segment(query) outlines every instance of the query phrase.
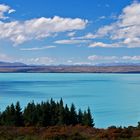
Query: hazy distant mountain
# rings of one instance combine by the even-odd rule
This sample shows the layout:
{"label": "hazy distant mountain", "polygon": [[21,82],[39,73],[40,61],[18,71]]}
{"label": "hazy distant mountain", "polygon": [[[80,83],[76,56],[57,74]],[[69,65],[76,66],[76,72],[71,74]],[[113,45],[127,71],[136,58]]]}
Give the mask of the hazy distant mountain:
{"label": "hazy distant mountain", "polygon": [[46,73],[140,73],[140,64],[128,63],[115,63],[105,64],[91,65],[59,65],[55,66],[53,65],[49,66],[39,65],[27,65],[23,63],[17,63],[19,62],[14,63],[4,62],[0,62],[0,72],[22,72],[29,73],[27,72],[34,73],[39,73],[37,72]]}
{"label": "hazy distant mountain", "polygon": [[18,62],[10,63],[12,62],[4,62],[0,61],[0,67],[14,67],[27,66],[26,64]]}
{"label": "hazy distant mountain", "polygon": [[[101,63],[93,65],[87,64],[83,64],[79,65],[81,64],[73,65],[60,64],[58,65],[49,65],[52,66],[64,67],[73,66],[86,66],[84,67],[88,66],[86,67],[91,66],[140,66],[140,63]],[[35,66],[39,67],[40,66],[40,67],[44,66],[45,68],[46,65],[34,65],[36,64],[29,65],[19,62],[12,62],[14,63],[10,62],[6,62],[0,61],[0,67],[22,67],[29,66],[30,67]]]}

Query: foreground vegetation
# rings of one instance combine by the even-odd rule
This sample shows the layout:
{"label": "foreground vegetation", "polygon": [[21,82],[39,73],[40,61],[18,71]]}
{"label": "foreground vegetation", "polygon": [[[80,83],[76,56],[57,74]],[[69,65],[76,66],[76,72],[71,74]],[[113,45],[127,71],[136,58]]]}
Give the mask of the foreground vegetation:
{"label": "foreground vegetation", "polygon": [[74,126],[71,125],[67,126],[58,126],[40,127],[15,127],[1,126],[0,129],[0,140],[140,140],[140,128],[138,127],[132,127],[124,128],[118,127],[120,128],[112,127],[111,127],[107,129],[97,129],[92,127],[86,126],[76,125]]}
{"label": "foreground vegetation", "polygon": [[38,126],[42,127],[60,125],[74,125],[79,124],[93,127],[94,126],[93,121],[89,107],[86,111],[83,112],[79,109],[78,113],[73,103],[70,108],[69,108],[66,103],[65,107],[61,98],[60,102],[54,102],[52,98],[51,100],[46,102],[42,102],[41,104],[35,104],[34,102],[30,103],[25,107],[23,111],[22,110],[18,101],[16,104],[17,105],[11,104],[11,105],[6,107],[6,108],[0,115],[0,125],[3,126]]}
{"label": "foreground vegetation", "polygon": [[34,102],[28,103],[26,107],[22,110],[19,102],[16,103],[6,107],[4,111],[0,113],[0,140],[140,140],[140,121],[137,126],[138,127],[134,127],[130,126],[126,128],[112,126],[106,129],[100,129],[94,128],[94,124],[89,107],[86,111],[77,111],[73,103],[69,108],[66,104],[65,106],[62,99],[58,102],[54,102],[52,98],[50,101],[39,103],[41,104],[35,104]]}

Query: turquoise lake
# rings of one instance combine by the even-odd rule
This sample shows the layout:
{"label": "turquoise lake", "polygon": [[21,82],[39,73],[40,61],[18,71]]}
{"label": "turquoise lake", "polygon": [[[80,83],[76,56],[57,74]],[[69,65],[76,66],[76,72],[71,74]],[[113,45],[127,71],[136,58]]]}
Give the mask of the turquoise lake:
{"label": "turquoise lake", "polygon": [[49,100],[51,98],[58,100],[62,97],[65,103],[69,105],[73,102],[77,108],[77,109],[81,108],[83,110],[89,106],[94,116],[95,126],[101,128],[105,128],[112,125],[120,126],[127,126],[131,125],[135,126],[140,119],[140,74],[86,74],[78,73],[80,74],[64,73],[0,73],[0,107],[2,111],[5,107],[13,102],[20,101],[22,107],[24,107],[29,101],[33,101],[38,102]]}

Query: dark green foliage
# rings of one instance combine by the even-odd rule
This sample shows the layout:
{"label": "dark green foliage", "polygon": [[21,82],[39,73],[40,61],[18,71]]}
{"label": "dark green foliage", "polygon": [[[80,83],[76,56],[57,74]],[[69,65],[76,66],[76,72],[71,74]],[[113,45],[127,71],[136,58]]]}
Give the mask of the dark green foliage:
{"label": "dark green foliage", "polygon": [[65,119],[64,121],[65,117],[64,119],[65,115],[65,112],[63,104],[63,101],[61,97],[60,103],[58,107],[58,124],[60,125],[65,124]]}
{"label": "dark green foliage", "polygon": [[93,120],[90,111],[89,107],[87,111],[88,112],[84,111],[84,114],[80,109],[78,113],[77,112],[75,107],[73,103],[70,108],[66,105],[64,107],[64,104],[62,98],[59,102],[55,102],[52,98],[51,100],[46,102],[42,102],[41,104],[35,104],[34,102],[28,103],[23,112],[18,101],[16,104],[17,105],[12,104],[5,109],[5,111],[1,112],[0,115],[0,125],[5,126],[41,126],[46,127],[46,126],[65,125],[74,125],[78,124],[90,126],[94,126],[93,124]]}
{"label": "dark green foliage", "polygon": [[88,106],[87,115],[87,119],[88,117],[87,122],[88,122],[87,125],[93,127],[94,126],[92,117],[91,112],[89,107]]}
{"label": "dark green foliage", "polygon": [[15,126],[23,126],[24,124],[23,117],[21,109],[20,104],[18,101],[15,106]]}
{"label": "dark green foliage", "polygon": [[83,113],[82,113],[81,109],[79,109],[78,116],[78,123],[81,124],[82,124],[83,117]]}
{"label": "dark green foliage", "polygon": [[140,122],[138,122],[137,128],[140,128]]}
{"label": "dark green foliage", "polygon": [[93,127],[94,126],[93,121],[91,114],[90,108],[88,108],[87,113],[85,110],[83,116],[82,124],[85,125]]}
{"label": "dark green foliage", "polygon": [[72,104],[70,110],[70,124],[74,124],[74,125],[78,124],[78,119],[77,115],[78,117],[74,104]]}
{"label": "dark green foliage", "polygon": [[15,108],[13,104],[10,105],[12,106],[7,106],[5,110],[1,115],[1,123],[2,125],[15,126]]}
{"label": "dark green foliage", "polygon": [[33,101],[32,103],[28,103],[27,108],[26,106],[23,112],[23,116],[25,125],[29,126],[28,125],[30,126],[33,125],[36,125],[37,121],[37,118],[36,107]]}
{"label": "dark green foliage", "polygon": [[24,124],[23,120],[23,116],[19,102],[18,101],[14,107],[14,104],[11,104],[11,106],[7,106],[5,110],[5,111],[2,112],[0,117],[1,119],[0,118],[0,123],[1,125],[12,126],[23,126]]}
{"label": "dark green foliage", "polygon": [[70,125],[70,111],[67,105],[67,103],[64,110],[64,122],[66,125]]}

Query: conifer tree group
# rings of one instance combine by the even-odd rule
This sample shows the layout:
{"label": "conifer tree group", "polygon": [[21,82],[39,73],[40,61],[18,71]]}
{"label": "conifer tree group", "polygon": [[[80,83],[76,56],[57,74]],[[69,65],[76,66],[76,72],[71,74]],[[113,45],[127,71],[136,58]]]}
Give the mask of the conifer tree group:
{"label": "conifer tree group", "polygon": [[15,104],[10,104],[12,105],[6,107],[6,109],[2,112],[0,114],[0,125],[3,126],[40,126],[42,127],[60,125],[77,125],[77,124],[89,126],[93,127],[94,125],[92,116],[89,108],[88,107],[87,111],[82,112],[80,108],[79,111],[77,111],[73,103],[69,108],[67,104],[65,106],[62,99],[58,102],[55,102],[52,98],[50,101],[38,103],[36,105],[34,102],[28,103],[26,107],[25,107],[23,111],[20,106],[20,103],[18,102],[14,105]]}

